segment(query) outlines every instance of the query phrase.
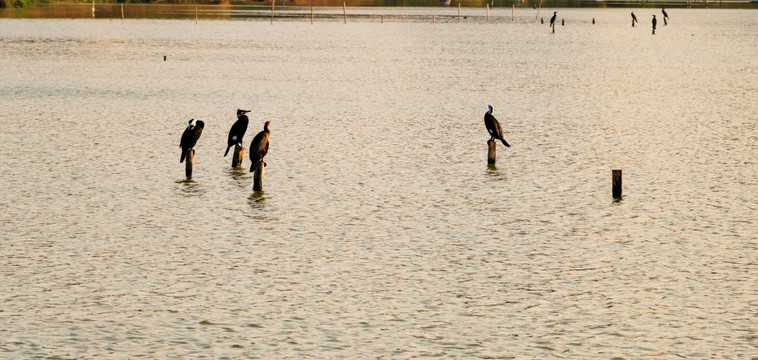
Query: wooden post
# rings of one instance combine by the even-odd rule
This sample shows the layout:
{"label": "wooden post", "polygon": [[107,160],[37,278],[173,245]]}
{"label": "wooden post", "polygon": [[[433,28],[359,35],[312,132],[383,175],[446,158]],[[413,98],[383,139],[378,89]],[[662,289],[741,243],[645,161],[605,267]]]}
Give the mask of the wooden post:
{"label": "wooden post", "polygon": [[164,55],[163,57],[163,61],[166,61],[167,60],[167,56]]}
{"label": "wooden post", "polygon": [[271,18],[271,24],[273,25],[274,16],[275,4],[276,0],[274,0],[272,1]]}
{"label": "wooden post", "polygon": [[311,6],[311,24],[315,23],[314,22],[314,13],[313,6]]}
{"label": "wooden post", "polygon": [[194,162],[194,153],[195,153],[194,149],[190,149],[187,153],[185,160],[185,172],[186,176],[188,179],[192,177],[192,174]]}
{"label": "wooden post", "polygon": [[381,15],[381,23],[384,23],[384,15]]}
{"label": "wooden post", "polygon": [[561,25],[564,26],[565,24],[565,20],[566,19],[562,18],[562,22]]}
{"label": "wooden post", "polygon": [[487,145],[488,143],[488,155],[487,157],[488,165],[494,165],[496,162],[496,142],[492,140],[488,140]]}
{"label": "wooden post", "polygon": [[595,19],[593,16],[592,22],[593,26],[595,23]]}
{"label": "wooden post", "polygon": [[122,23],[123,25],[124,21],[124,5],[122,2],[121,7]]}
{"label": "wooden post", "polygon": [[343,1],[343,11],[344,21],[345,25],[347,23],[346,10],[346,3],[347,2]]}
{"label": "wooden post", "polygon": [[458,6],[458,23],[460,23],[461,13],[461,6],[459,1]]}
{"label": "wooden post", "polygon": [[95,4],[94,0],[92,2],[91,14],[92,12],[92,18],[95,18]]}
{"label": "wooden post", "polygon": [[491,22],[490,21],[490,11],[489,4],[487,4],[487,23]]}
{"label": "wooden post", "polygon": [[196,14],[196,18],[195,21],[196,19],[196,24],[198,24],[198,9],[196,6],[195,11],[196,9],[195,13],[196,12],[195,16]]}
{"label": "wooden post", "polygon": [[254,183],[253,190],[256,191],[262,191],[263,182],[264,174],[264,163],[263,161],[259,161],[259,162],[254,173]]}
{"label": "wooden post", "polygon": [[622,195],[622,170],[612,170],[612,194],[614,198],[620,198]]}
{"label": "wooden post", "polygon": [[240,144],[235,144],[235,147],[232,160],[232,168],[241,168],[242,166],[242,162],[244,157],[245,148],[239,145]]}
{"label": "wooden post", "polygon": [[554,35],[555,31],[555,23],[553,23],[552,28],[552,32]]}
{"label": "wooden post", "polygon": [[436,21],[436,15],[433,15],[433,23],[437,22]]}
{"label": "wooden post", "polygon": [[544,18],[540,18],[541,25],[542,24],[544,24]]}
{"label": "wooden post", "polygon": [[512,7],[512,22],[514,21],[515,13],[515,4],[513,4]]}

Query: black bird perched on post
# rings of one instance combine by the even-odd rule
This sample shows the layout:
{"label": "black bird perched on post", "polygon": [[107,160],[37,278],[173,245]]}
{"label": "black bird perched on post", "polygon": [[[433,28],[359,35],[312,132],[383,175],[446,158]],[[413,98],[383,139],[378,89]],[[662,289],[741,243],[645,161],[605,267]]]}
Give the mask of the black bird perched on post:
{"label": "black bird perched on post", "polygon": [[664,25],[667,25],[667,22],[668,16],[665,10],[665,8],[662,8],[662,12],[664,21]]}
{"label": "black bird perched on post", "polygon": [[488,105],[489,109],[484,116],[484,122],[487,130],[491,136],[491,139],[488,141],[493,141],[495,139],[500,139],[505,146],[510,147],[510,146],[503,137],[502,129],[497,119],[492,115],[493,107],[490,105]]}
{"label": "black bird perched on post", "polygon": [[[267,120],[264,126],[264,130],[258,133],[254,138],[251,143],[249,150],[249,157],[252,162],[250,172],[254,172],[259,162],[263,162],[263,159],[267,153],[269,146],[270,126],[271,122]],[[265,167],[265,161],[264,164]]]}
{"label": "black bird perched on post", "polygon": [[242,144],[242,140],[245,133],[247,129],[249,120],[245,114],[251,111],[245,110],[237,109],[237,116],[238,120],[233,124],[229,132],[228,139],[228,146],[225,152],[224,157],[228,154],[230,148],[237,144]]}
{"label": "black bird perched on post", "polygon": [[204,127],[204,123],[202,120],[198,120],[194,126],[192,123],[194,119],[189,120],[189,124],[183,133],[181,137],[180,145],[182,149],[180,160],[180,163],[182,163],[187,155],[188,151],[193,149],[202,133]]}
{"label": "black bird perched on post", "polygon": [[557,16],[557,12],[554,12],[554,15],[551,17],[549,26],[553,26]]}
{"label": "black bird perched on post", "polygon": [[632,22],[632,27],[634,27],[636,22],[638,22],[638,21],[634,13],[635,12],[631,12]]}
{"label": "black bird perched on post", "polygon": [[657,23],[656,17],[655,15],[651,15],[653,16],[652,23],[652,33],[654,36]]}

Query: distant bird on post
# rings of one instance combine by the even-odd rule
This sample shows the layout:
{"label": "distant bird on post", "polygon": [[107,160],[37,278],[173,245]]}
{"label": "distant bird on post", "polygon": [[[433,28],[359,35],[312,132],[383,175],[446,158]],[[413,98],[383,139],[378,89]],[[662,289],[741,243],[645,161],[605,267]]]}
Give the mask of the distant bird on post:
{"label": "distant bird on post", "polygon": [[[252,162],[250,172],[254,172],[259,162],[263,162],[263,159],[267,153],[269,146],[270,127],[271,121],[266,121],[264,126],[264,130],[258,133],[254,138],[251,143],[249,150],[249,157]],[[265,167],[265,161],[264,164]]]}
{"label": "distant bird on post", "polygon": [[634,13],[635,12],[631,12],[632,22],[632,27],[636,26],[635,25],[638,21]]}
{"label": "distant bird on post", "polygon": [[189,120],[189,124],[183,133],[181,137],[180,145],[182,149],[180,160],[180,163],[182,163],[187,155],[188,151],[193,149],[202,133],[204,127],[204,123],[202,120],[198,120],[194,126],[192,123],[194,119]]}
{"label": "distant bird on post", "polygon": [[549,26],[552,27],[554,24],[557,16],[557,12],[554,12],[554,15],[551,17]]}
{"label": "distant bird on post", "polygon": [[233,124],[229,132],[228,139],[228,146],[225,152],[224,157],[228,154],[230,148],[237,144],[242,144],[242,140],[245,133],[247,129],[249,120],[245,114],[251,111],[245,110],[237,109],[237,116],[238,120]]}
{"label": "distant bird on post", "polygon": [[655,35],[655,32],[657,24],[656,16],[655,15],[651,15],[653,16],[652,23],[652,34]]}
{"label": "distant bird on post", "polygon": [[664,25],[667,25],[667,21],[668,17],[667,12],[666,13],[665,8],[661,8],[663,9],[661,10],[663,15]]}
{"label": "distant bird on post", "polygon": [[504,146],[510,147],[510,146],[503,137],[503,134],[501,126],[496,118],[492,115],[493,107],[490,105],[488,105],[489,110],[487,112],[484,116],[484,122],[487,130],[491,137],[489,141],[493,141],[496,139],[501,140]]}

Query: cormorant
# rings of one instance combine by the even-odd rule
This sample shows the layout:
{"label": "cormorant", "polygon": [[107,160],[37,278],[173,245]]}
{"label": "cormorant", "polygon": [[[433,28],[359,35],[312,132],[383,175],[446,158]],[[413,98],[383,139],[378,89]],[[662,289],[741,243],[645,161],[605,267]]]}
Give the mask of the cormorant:
{"label": "cormorant", "polygon": [[662,8],[662,12],[664,21],[664,25],[667,25],[667,22],[668,16],[665,10],[665,8]]}
{"label": "cormorant", "polygon": [[242,144],[242,140],[245,133],[247,129],[249,120],[245,114],[251,111],[245,110],[237,109],[237,116],[238,120],[233,124],[229,132],[228,139],[228,146],[225,152],[224,157],[228,154],[230,148],[237,144]]}
{"label": "cormorant", "polygon": [[655,34],[655,30],[657,25],[657,21],[655,15],[651,15],[653,16],[652,23],[652,32],[653,36]]}
{"label": "cormorant", "polygon": [[189,120],[189,124],[183,133],[181,137],[180,145],[182,149],[180,160],[180,164],[183,162],[189,150],[193,149],[197,141],[201,135],[204,127],[204,123],[202,120],[198,120],[194,126],[192,123],[194,119]]}
{"label": "cormorant", "polygon": [[557,16],[557,12],[554,12],[554,15],[551,17],[550,22],[550,26],[552,27],[555,21]]}
{"label": "cormorant", "polygon": [[[263,159],[267,153],[269,146],[270,126],[271,122],[267,120],[264,126],[264,130],[258,133],[254,138],[251,143],[249,150],[249,157],[252,162],[250,172],[254,172],[257,166],[258,162],[263,162]],[[264,161],[264,166],[266,165]]]}
{"label": "cormorant", "polygon": [[634,13],[635,12],[631,12],[632,22],[632,27],[634,27],[636,22],[638,22],[638,21]]}
{"label": "cormorant", "polygon": [[484,122],[487,130],[491,136],[490,142],[496,139],[500,139],[505,146],[510,147],[510,146],[503,137],[502,129],[497,119],[492,115],[493,107],[490,105],[488,105],[489,109],[487,113],[484,116]]}

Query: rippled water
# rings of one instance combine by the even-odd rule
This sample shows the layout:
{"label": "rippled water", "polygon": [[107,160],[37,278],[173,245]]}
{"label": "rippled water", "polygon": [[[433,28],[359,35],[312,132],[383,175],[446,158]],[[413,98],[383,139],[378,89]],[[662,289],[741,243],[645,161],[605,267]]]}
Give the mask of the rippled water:
{"label": "rippled water", "polygon": [[[526,9],[511,24],[510,9],[494,9],[489,25],[481,12],[462,21],[427,22],[440,9],[408,9],[417,19],[378,22],[382,9],[366,10],[372,16],[356,21],[245,21],[109,20],[0,20],[0,182],[4,190],[0,199],[0,357],[119,358],[426,358],[749,358],[758,355],[758,220],[758,19],[748,10],[670,10],[671,21],[651,37],[649,18],[659,10],[635,9],[641,25],[631,29],[628,9],[557,9],[567,22],[553,34]],[[246,145],[267,119],[273,124],[263,193],[253,193],[250,173],[230,169],[231,157],[223,158],[226,136],[238,107],[253,109]],[[207,122],[196,148],[194,178],[186,181],[178,141],[190,117]],[[512,148],[499,147],[497,167],[486,166],[487,135],[481,118],[491,103]],[[611,168],[624,170],[624,197],[616,202],[611,198]]]}

